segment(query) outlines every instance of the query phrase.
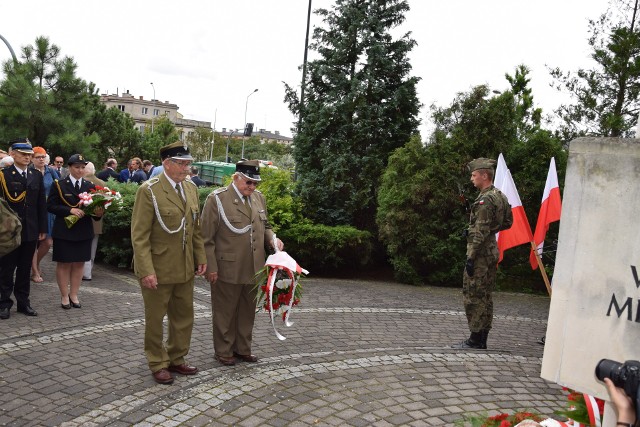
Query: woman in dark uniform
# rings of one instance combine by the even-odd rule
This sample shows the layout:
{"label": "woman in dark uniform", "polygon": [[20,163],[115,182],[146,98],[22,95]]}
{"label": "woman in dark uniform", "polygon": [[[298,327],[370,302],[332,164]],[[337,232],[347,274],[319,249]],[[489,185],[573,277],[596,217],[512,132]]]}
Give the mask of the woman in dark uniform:
{"label": "woman in dark uniform", "polygon": [[[63,180],[57,180],[52,187],[47,202],[48,211],[56,215],[52,231],[54,246],[52,260],[57,263],[56,270],[56,276],[61,296],[61,305],[63,309],[81,308],[78,297],[78,293],[82,279],[84,263],[91,259],[91,245],[94,235],[91,215],[86,215],[80,202],[79,194],[95,189],[95,185],[83,178],[85,166],[88,163],[81,154],[74,154],[68,159],[69,175]],[[65,216],[74,215],[80,219],[69,229],[65,223]],[[94,213],[94,217],[97,221],[103,214],[103,209],[97,209]]]}

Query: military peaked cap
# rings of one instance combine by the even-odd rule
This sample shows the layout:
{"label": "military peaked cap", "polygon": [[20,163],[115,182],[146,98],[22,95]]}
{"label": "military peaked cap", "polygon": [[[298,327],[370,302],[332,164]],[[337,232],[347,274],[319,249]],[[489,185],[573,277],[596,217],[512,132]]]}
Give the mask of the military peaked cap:
{"label": "military peaked cap", "polygon": [[180,160],[194,160],[190,153],[188,146],[184,142],[178,141],[160,148],[160,156],[162,160],[169,158]]}
{"label": "military peaked cap", "polygon": [[247,179],[255,181],[262,181],[259,172],[259,160],[240,160],[236,165],[236,172],[241,173]]}

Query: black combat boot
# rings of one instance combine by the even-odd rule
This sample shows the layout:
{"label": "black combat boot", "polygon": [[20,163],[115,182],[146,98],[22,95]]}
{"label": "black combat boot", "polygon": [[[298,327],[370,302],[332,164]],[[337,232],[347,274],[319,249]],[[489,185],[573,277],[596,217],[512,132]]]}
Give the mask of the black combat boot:
{"label": "black combat boot", "polygon": [[482,332],[472,332],[469,338],[465,340],[460,343],[452,345],[452,348],[461,349],[486,349],[486,344],[483,348],[482,343]]}
{"label": "black combat boot", "polygon": [[481,335],[481,343],[480,341],[481,347],[479,348],[483,349],[487,349],[487,340],[490,329],[485,329],[480,331]]}

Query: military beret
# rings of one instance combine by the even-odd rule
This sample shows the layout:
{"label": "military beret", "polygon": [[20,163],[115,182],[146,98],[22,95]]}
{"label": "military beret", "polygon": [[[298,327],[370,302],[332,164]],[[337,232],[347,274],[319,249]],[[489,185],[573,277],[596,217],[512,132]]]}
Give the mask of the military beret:
{"label": "military beret", "polygon": [[496,160],[485,158],[477,158],[468,163],[468,168],[470,172],[472,172],[479,169],[494,169],[496,164]]}
{"label": "military beret", "polygon": [[236,172],[240,173],[248,179],[255,181],[261,181],[259,170],[259,160],[240,160],[236,165]]}
{"label": "military beret", "polygon": [[183,141],[177,141],[173,143],[160,148],[160,156],[162,160],[170,158],[181,160],[194,160],[190,153],[188,146]]}
{"label": "military beret", "polygon": [[33,154],[33,149],[31,144],[27,137],[23,138],[20,138],[10,141],[10,147],[12,151],[16,151],[21,152],[27,154]]}
{"label": "military beret", "polygon": [[80,154],[75,154],[71,156],[70,156],[67,162],[67,165],[71,166],[71,165],[80,163],[85,165],[89,162]]}

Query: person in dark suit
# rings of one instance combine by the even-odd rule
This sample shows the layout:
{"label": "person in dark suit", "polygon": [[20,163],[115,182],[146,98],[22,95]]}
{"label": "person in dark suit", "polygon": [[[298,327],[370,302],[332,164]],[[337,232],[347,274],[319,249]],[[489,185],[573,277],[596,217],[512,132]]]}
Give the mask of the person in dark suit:
{"label": "person in dark suit", "polygon": [[[57,262],[56,269],[56,276],[61,296],[61,305],[63,309],[82,308],[78,298],[78,293],[83,275],[84,263],[91,260],[91,247],[94,234],[92,221],[101,219],[104,212],[102,208],[96,210],[91,217],[83,211],[79,195],[95,188],[93,183],[83,179],[85,166],[89,162],[80,154],[74,154],[68,159],[69,175],[63,181],[56,180],[50,191],[47,203],[48,211],[56,215],[52,231],[52,236],[54,241],[52,261]],[[69,229],[65,223],[65,216],[74,215],[80,219]]]}
{"label": "person in dark suit", "polygon": [[119,173],[115,170],[117,167],[117,161],[113,158],[109,158],[105,164],[105,169],[97,173],[95,176],[99,179],[105,182],[110,178],[112,178],[119,182]]}
{"label": "person in dark suit", "polygon": [[21,245],[10,253],[0,258],[0,319],[8,319],[13,302],[10,297],[13,292],[17,305],[17,311],[28,316],[37,316],[37,312],[32,308],[29,300],[30,292],[30,278],[31,264],[38,240],[43,240],[47,232],[47,216],[44,183],[42,174],[37,170],[27,168],[33,156],[33,150],[28,138],[21,138],[11,142],[10,156],[14,159],[14,164],[0,171],[0,196],[6,200],[13,211],[19,216],[22,223]]}
{"label": "person in dark suit", "polygon": [[201,179],[198,175],[198,168],[196,167],[191,167],[190,176],[191,181],[198,187],[205,187],[207,186],[206,182]]}

